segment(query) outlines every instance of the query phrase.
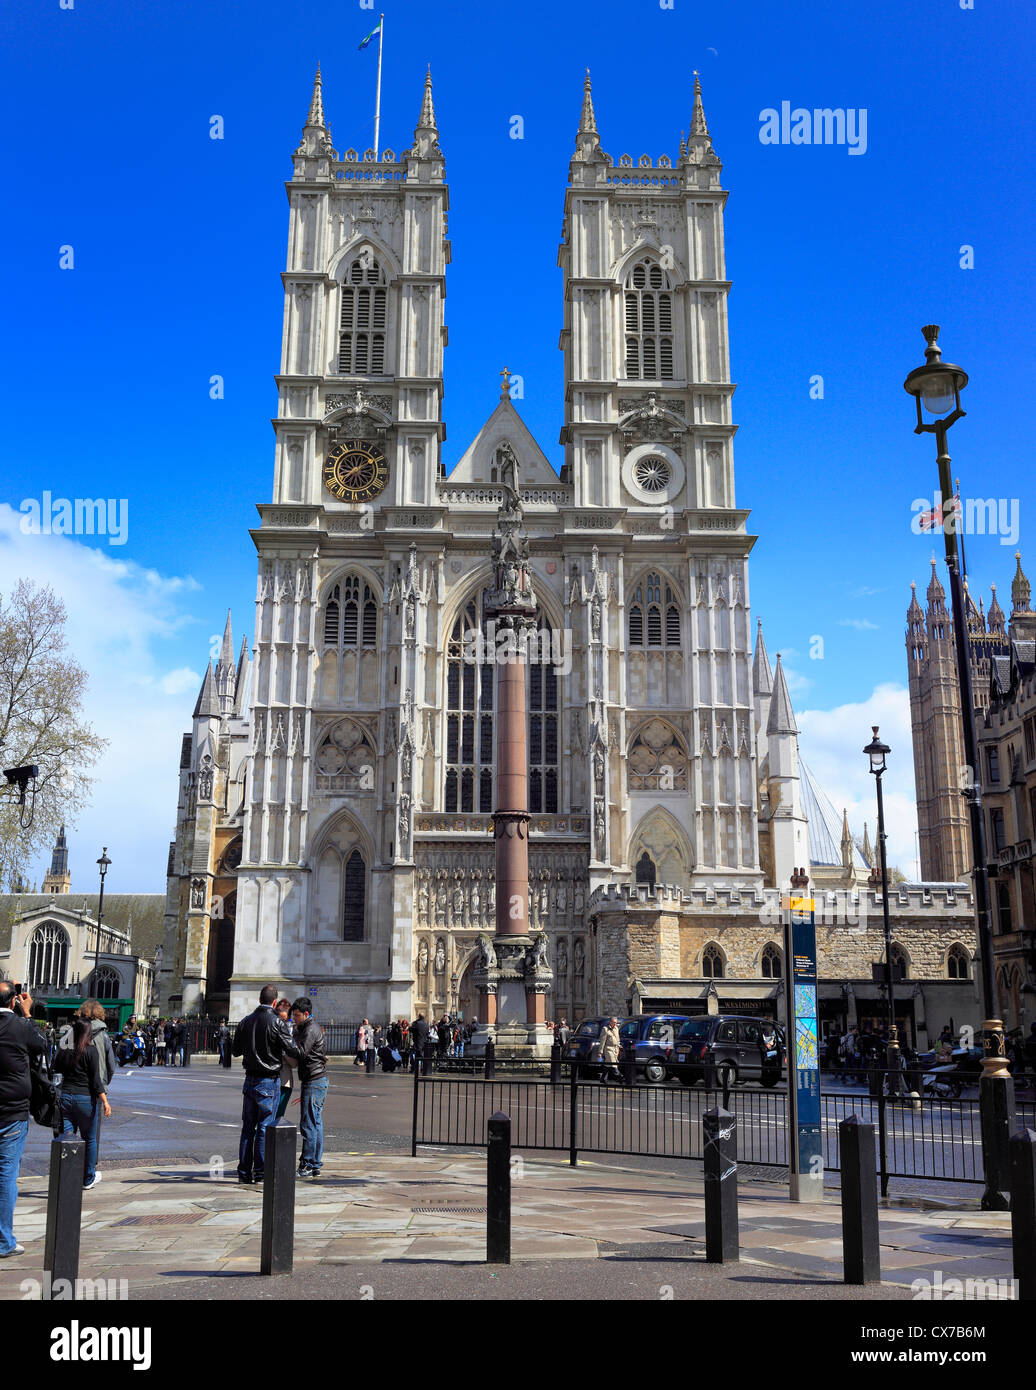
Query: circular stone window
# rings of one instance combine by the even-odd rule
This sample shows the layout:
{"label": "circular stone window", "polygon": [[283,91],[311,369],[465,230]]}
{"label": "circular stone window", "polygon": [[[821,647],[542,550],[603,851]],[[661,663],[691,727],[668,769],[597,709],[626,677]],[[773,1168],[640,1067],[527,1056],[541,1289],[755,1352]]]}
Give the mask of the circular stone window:
{"label": "circular stone window", "polygon": [[625,458],[622,468],[622,481],[627,492],[639,503],[649,505],[664,505],[673,501],[684,487],[685,475],[683,464],[678,454],[667,446],[655,443],[636,446]]}
{"label": "circular stone window", "polygon": [[668,491],[672,478],[672,471],[667,461],[659,455],[649,455],[637,461],[633,469],[633,476],[640,489],[651,494],[660,494]]}

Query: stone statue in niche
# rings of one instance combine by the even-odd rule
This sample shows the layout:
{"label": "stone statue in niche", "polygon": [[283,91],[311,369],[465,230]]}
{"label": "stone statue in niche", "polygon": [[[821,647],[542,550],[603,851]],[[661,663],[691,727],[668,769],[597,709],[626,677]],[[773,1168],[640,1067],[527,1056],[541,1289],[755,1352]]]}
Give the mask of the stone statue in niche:
{"label": "stone statue in niche", "polygon": [[192,909],[204,909],[205,903],[205,883],[203,879],[199,878],[195,878],[191,880],[190,900]]}
{"label": "stone statue in niche", "polygon": [[419,946],[418,955],[418,972],[420,976],[424,976],[427,972],[429,960],[429,949],[427,940],[422,939]]}
{"label": "stone statue in niche", "polygon": [[440,974],[444,973],[446,965],[446,958],[445,943],[441,937],[436,943],[434,962],[435,973]]}
{"label": "stone statue in niche", "polygon": [[199,777],[199,797],[204,800],[212,798],[214,777],[212,757],[206,753],[203,757]]}
{"label": "stone statue in niche", "polygon": [[573,949],[573,958],[574,972],[575,976],[580,978],[583,976],[585,967],[585,949],[581,938],[576,938]]}
{"label": "stone statue in niche", "polygon": [[563,878],[560,869],[555,873],[555,908],[560,917],[565,913],[567,906],[567,886]]}
{"label": "stone statue in niche", "polygon": [[561,939],[558,944],[557,949],[557,969],[559,977],[563,977],[567,975],[568,969],[568,949],[566,939]]}
{"label": "stone statue in niche", "polygon": [[480,888],[481,870],[474,870],[472,876],[471,899],[471,919],[474,924],[480,924],[481,914],[481,899]]}
{"label": "stone statue in niche", "polygon": [[580,919],[584,910],[585,902],[585,897],[583,883],[580,881],[576,883],[574,894],[574,911],[577,919]]}

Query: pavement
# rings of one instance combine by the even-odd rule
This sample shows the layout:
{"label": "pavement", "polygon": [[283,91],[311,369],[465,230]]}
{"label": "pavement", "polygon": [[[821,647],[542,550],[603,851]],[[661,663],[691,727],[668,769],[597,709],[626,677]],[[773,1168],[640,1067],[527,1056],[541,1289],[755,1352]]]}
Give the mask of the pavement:
{"label": "pavement", "polygon": [[[486,1266],[486,1172],[484,1155],[438,1151],[420,1156],[329,1154],[319,1180],[297,1180],[294,1270],[291,1276],[261,1277],[259,1269],[263,1188],[240,1186],[232,1167],[178,1163],[102,1168],[102,1182],[83,1195],[80,1278],[116,1282],[106,1296],[135,1299],[282,1299],[296,1297],[660,1298],[911,1299],[914,1280],[1001,1280],[1000,1296],[1008,1299],[1012,1272],[1009,1215],[921,1203],[883,1207],[879,1215],[883,1283],[862,1288],[843,1285],[840,1205],[837,1196],[818,1204],[792,1204],[785,1186],[751,1181],[739,1182],[740,1263],[720,1267],[704,1263],[704,1201],[701,1177],[581,1160],[576,1169],[557,1159],[515,1156],[512,1169],[512,1264]],[[47,1180],[31,1175],[20,1178],[14,1228],[27,1253],[0,1263],[0,1299],[34,1298],[42,1285]]]}

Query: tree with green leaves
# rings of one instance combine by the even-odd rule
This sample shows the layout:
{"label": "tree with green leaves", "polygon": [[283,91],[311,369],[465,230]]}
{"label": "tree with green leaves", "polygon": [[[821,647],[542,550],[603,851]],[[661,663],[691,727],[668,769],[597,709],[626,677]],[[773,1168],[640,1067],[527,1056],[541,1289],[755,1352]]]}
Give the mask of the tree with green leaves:
{"label": "tree with green leaves", "polygon": [[66,609],[51,588],[21,579],[6,600],[0,594],[0,755],[6,768],[36,764],[39,771],[34,791],[30,785],[24,806],[19,806],[16,787],[5,785],[0,796],[0,885],[10,889],[21,881],[30,863],[50,846],[61,824],[74,825],[78,811],[86,803],[93,779],[88,772],[107,745],[84,720],[82,704],[88,681],[87,674],[66,649]]}

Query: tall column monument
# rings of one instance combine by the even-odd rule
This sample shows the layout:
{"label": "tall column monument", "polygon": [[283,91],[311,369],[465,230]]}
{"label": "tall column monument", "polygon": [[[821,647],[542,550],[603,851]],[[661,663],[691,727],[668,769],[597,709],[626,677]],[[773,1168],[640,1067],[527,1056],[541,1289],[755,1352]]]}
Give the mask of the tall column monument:
{"label": "tall column monument", "polygon": [[478,1044],[492,1037],[500,1054],[547,1055],[554,1036],[546,1026],[546,996],[552,985],[546,934],[530,935],[528,837],[529,833],[526,680],[528,660],[541,656],[534,641],[538,606],[528,565],[528,542],[518,487],[518,458],[507,449],[504,460],[506,497],[499,508],[493,542],[494,581],[484,604],[489,657],[495,668],[495,793],[493,823],[495,846],[496,906],[494,935],[479,937],[480,955],[474,978],[480,994]]}

